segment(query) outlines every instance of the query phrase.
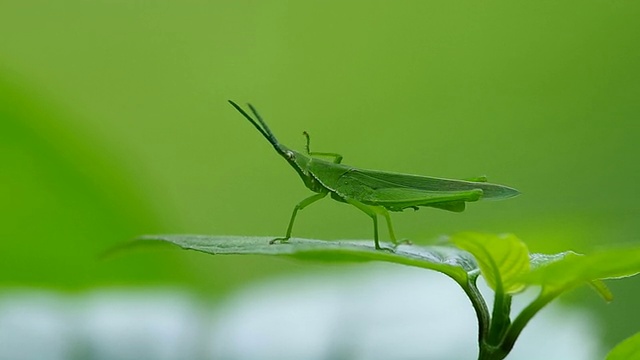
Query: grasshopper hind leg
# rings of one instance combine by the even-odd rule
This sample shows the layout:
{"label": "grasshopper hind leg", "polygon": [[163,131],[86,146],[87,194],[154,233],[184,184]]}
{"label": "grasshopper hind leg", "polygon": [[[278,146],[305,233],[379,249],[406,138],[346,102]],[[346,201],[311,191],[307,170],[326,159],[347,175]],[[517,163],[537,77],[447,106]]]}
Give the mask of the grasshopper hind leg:
{"label": "grasshopper hind leg", "polygon": [[[401,244],[412,245],[411,241],[407,239],[403,239],[397,240],[393,228],[389,212],[386,208],[376,206],[372,208],[378,213],[382,215],[386,220],[390,238],[394,245],[394,248]],[[414,206],[410,206],[415,210],[419,209]]]}

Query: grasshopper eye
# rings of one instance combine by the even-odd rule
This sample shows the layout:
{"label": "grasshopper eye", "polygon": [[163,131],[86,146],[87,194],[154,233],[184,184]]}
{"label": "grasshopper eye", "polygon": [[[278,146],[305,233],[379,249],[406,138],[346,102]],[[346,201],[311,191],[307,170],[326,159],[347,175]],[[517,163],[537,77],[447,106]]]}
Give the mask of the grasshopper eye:
{"label": "grasshopper eye", "polygon": [[285,156],[286,154],[286,157],[290,160],[294,160],[295,158],[295,154],[291,151],[286,151]]}

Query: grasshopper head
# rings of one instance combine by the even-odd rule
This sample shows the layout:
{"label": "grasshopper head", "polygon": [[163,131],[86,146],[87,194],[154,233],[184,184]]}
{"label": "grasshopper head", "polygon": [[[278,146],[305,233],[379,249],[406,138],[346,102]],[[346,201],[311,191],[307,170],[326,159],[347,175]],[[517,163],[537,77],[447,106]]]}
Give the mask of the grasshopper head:
{"label": "grasshopper head", "polygon": [[288,149],[284,146],[280,146],[281,151],[280,153],[289,163],[296,171],[304,183],[306,187],[315,192],[321,192],[324,190],[324,186],[310,173],[309,168],[310,163],[312,158],[306,155],[296,151]]}
{"label": "grasshopper head", "polygon": [[307,171],[309,163],[311,158],[299,152],[289,149],[286,147],[281,145],[280,147],[282,151],[280,153],[292,166],[306,175],[308,175],[308,171]]}
{"label": "grasshopper head", "polygon": [[229,100],[229,103],[247,119],[263,136],[266,140],[270,142],[275,149],[281,156],[285,158],[298,173],[306,184],[310,181],[310,176],[308,170],[308,165],[311,159],[307,156],[296,151],[290,149],[278,142],[266,123],[257,112],[255,108],[250,104],[248,104],[249,108],[255,117],[255,119],[252,117],[233,101]]}

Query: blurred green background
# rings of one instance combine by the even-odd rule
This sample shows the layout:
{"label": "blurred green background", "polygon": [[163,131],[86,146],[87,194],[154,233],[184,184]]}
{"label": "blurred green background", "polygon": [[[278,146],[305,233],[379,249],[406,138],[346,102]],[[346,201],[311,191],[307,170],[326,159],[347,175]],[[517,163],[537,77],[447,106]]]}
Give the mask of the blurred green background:
{"label": "blurred green background", "polygon": [[[319,267],[298,262],[249,257],[216,257],[170,250],[137,250],[102,262],[97,256],[109,247],[143,233],[176,233],[282,235],[294,204],[309,194],[295,173],[225,100],[254,103],[283,144],[302,150],[302,130],[310,132],[315,150],[341,152],[345,163],[359,167],[455,178],[487,175],[491,181],[516,187],[524,194],[509,201],[472,203],[462,215],[429,209],[392,215],[398,235],[423,244],[440,235],[466,230],[516,233],[537,252],[580,251],[638,241],[640,125],[640,3],[628,1],[545,2],[309,1],[2,1],[0,12],[0,291],[25,286],[75,292],[104,286],[178,285],[212,298],[270,275]],[[370,219],[351,207],[326,200],[300,214],[293,235],[329,239],[370,237]],[[609,282],[618,299],[608,306],[582,289],[564,298],[594,307],[604,322],[605,341],[612,344],[638,330],[639,279]]]}

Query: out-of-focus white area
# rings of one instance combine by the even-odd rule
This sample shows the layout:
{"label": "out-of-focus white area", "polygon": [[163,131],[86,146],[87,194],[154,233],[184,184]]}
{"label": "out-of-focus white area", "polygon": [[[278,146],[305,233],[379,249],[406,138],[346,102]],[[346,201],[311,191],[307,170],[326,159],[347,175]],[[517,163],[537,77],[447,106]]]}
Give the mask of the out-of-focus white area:
{"label": "out-of-focus white area", "polygon": [[[205,305],[185,291],[173,289],[137,290],[104,290],[77,295],[22,290],[6,291],[0,295],[0,360],[93,359],[230,359],[475,359],[477,355],[477,326],[475,314],[466,296],[453,281],[439,274],[419,269],[382,264],[365,266],[346,267],[314,275],[293,275],[252,286],[232,295],[216,307]],[[604,351],[599,345],[596,324],[587,312],[552,304],[533,319],[522,335],[508,359],[602,359]]]}

